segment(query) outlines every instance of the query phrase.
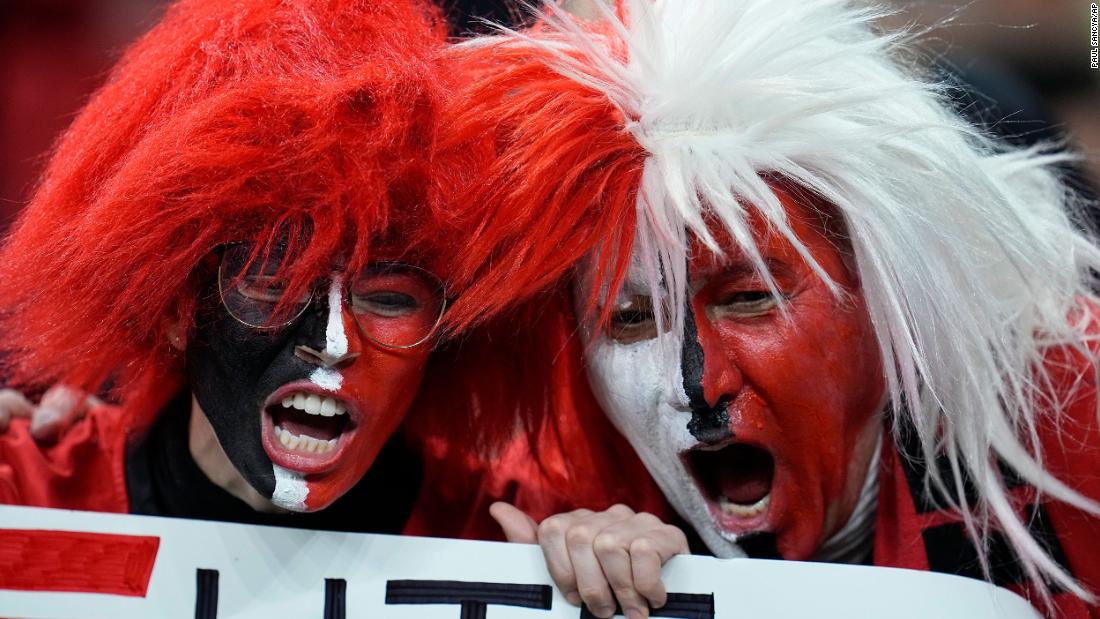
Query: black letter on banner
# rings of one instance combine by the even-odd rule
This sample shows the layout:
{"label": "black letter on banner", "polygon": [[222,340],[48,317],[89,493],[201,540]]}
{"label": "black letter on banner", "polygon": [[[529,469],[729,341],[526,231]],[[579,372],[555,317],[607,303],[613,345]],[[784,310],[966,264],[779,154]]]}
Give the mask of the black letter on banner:
{"label": "black letter on banner", "polygon": [[219,573],[217,570],[199,568],[196,572],[196,592],[195,619],[217,619]]}
{"label": "black letter on banner", "polygon": [[[668,593],[666,605],[658,609],[651,609],[650,617],[670,617],[680,619],[714,619],[715,615],[714,594],[709,594]],[[597,619],[589,611],[586,605],[581,607],[580,619]],[[617,606],[615,615],[622,615],[622,609]]]}
{"label": "black letter on banner", "polygon": [[324,619],[346,619],[346,580],[342,579],[325,579],[325,588]]}
{"label": "black letter on banner", "polygon": [[549,585],[531,585],[429,580],[395,580],[387,582],[386,604],[459,604],[461,608],[460,619],[485,619],[488,605],[504,605],[549,610],[552,603],[552,591]]}

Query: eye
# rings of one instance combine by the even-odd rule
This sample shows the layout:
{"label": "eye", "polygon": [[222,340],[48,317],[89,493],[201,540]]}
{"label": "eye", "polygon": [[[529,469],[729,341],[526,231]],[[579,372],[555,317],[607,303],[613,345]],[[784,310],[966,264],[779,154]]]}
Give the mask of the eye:
{"label": "eye", "polygon": [[736,317],[751,317],[763,315],[774,309],[780,301],[770,290],[738,290],[720,296],[717,302],[712,305],[720,315]]}
{"label": "eye", "polygon": [[256,301],[275,303],[281,300],[286,290],[286,283],[283,279],[258,275],[245,275],[239,279],[236,285],[236,291],[245,298]]}
{"label": "eye", "polygon": [[421,304],[412,296],[404,293],[393,291],[379,291],[364,295],[355,295],[352,299],[353,310],[358,313],[369,313],[384,317],[401,317],[413,314],[420,308]]}
{"label": "eye", "polygon": [[626,344],[656,337],[657,333],[656,322],[651,299],[647,296],[637,295],[616,307],[611,313],[607,333],[608,337],[620,343]]}

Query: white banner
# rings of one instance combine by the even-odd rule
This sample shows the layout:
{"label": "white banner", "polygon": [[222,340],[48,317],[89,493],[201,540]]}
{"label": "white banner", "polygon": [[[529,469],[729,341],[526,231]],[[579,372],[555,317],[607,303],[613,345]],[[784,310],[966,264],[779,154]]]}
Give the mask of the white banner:
{"label": "white banner", "polygon": [[[552,585],[538,548],[524,545],[378,535],[320,532],[189,520],[0,506],[0,616],[34,619],[271,618],[378,619],[573,619],[590,616],[568,603]],[[1020,596],[977,580],[908,570],[745,559],[725,560],[694,556],[674,558],[663,570],[671,602],[653,615],[689,619],[760,617],[814,619],[862,617],[897,618],[1035,619],[1039,616]]]}

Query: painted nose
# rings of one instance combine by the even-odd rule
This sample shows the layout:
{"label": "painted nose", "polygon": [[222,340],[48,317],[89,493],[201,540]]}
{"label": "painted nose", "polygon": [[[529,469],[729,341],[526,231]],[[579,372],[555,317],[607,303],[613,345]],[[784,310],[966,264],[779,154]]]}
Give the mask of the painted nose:
{"label": "painted nose", "polygon": [[318,351],[306,345],[297,345],[294,352],[295,356],[307,362],[317,366],[335,369],[340,369],[349,365],[360,356],[360,352],[349,352],[338,355],[331,354],[325,350]]}
{"label": "painted nose", "polygon": [[342,297],[343,293],[342,275],[336,274],[331,279],[327,296],[324,338],[324,346],[319,349],[306,344],[297,345],[294,352],[295,356],[311,364],[326,368],[339,369],[350,365],[361,353],[361,343],[355,320],[347,309]]}
{"label": "painted nose", "polygon": [[740,372],[725,353],[720,340],[707,323],[700,329],[690,301],[685,312],[684,339],[681,354],[681,366],[684,389],[692,415],[687,428],[698,441],[709,444],[717,444],[733,438],[727,407],[740,390],[743,382]]}

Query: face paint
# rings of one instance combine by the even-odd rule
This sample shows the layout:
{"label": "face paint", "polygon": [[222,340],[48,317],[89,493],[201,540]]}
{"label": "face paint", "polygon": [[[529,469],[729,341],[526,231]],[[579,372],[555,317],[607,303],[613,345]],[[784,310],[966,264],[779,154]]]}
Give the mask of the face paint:
{"label": "face paint", "polygon": [[[689,397],[684,388],[682,365],[682,334],[663,330],[655,337],[624,344],[611,339],[604,334],[596,336],[594,345],[587,348],[587,366],[589,379],[600,405],[620,432],[628,439],[670,502],[687,521],[694,525],[703,542],[718,556],[725,558],[745,556],[736,544],[712,527],[702,527],[697,524],[710,521],[707,501],[695,488],[693,477],[683,467],[679,456],[698,443],[690,429],[694,417]],[[632,266],[628,284],[620,296],[618,306],[643,289],[640,262],[636,260]],[[575,298],[582,299],[590,284],[582,278]]]}
{"label": "face paint", "polygon": [[409,408],[420,382],[431,346],[397,350],[379,347],[363,336],[342,298],[343,279],[336,274],[328,284],[326,302],[318,299],[292,324],[277,330],[259,330],[241,323],[227,312],[214,291],[198,313],[195,338],[186,353],[190,386],[227,456],[239,473],[262,495],[284,509],[307,512],[326,508],[362,478]]}
{"label": "face paint", "polygon": [[[326,345],[325,352],[331,356],[340,357],[347,353],[347,338],[343,325],[342,312],[343,304],[341,294],[341,287],[337,284],[342,281],[342,277],[336,275],[333,284],[330,288],[328,301],[329,313],[326,328]],[[335,392],[339,390],[343,380],[342,374],[335,370],[327,367],[317,367],[310,375],[310,380],[324,390]]]}
{"label": "face paint", "polygon": [[708,444],[716,444],[732,438],[729,426],[729,417],[726,409],[729,403],[728,399],[720,398],[712,405],[707,399],[704,389],[705,359],[704,352],[699,342],[694,316],[689,307],[685,315],[684,336],[682,346],[681,362],[684,390],[687,395],[692,417],[688,424],[688,430],[698,441]]}
{"label": "face paint", "polygon": [[[845,295],[837,298],[781,236],[758,226],[757,242],[788,305],[785,318],[764,282],[740,256],[734,243],[714,230],[730,260],[726,264],[697,244],[689,264],[690,299],[681,334],[650,327],[649,338],[623,337],[619,323],[640,323],[633,306],[644,278],[633,268],[613,310],[612,326],[597,334],[587,354],[589,377],[599,402],[618,428],[632,444],[672,504],[717,556],[734,556],[738,551],[733,541],[746,537],[746,550],[806,560],[850,519],[877,443],[885,386],[876,340],[855,279],[832,240],[820,231],[820,219],[804,207],[785,199],[793,230]],[[577,299],[590,289],[582,277]]]}

